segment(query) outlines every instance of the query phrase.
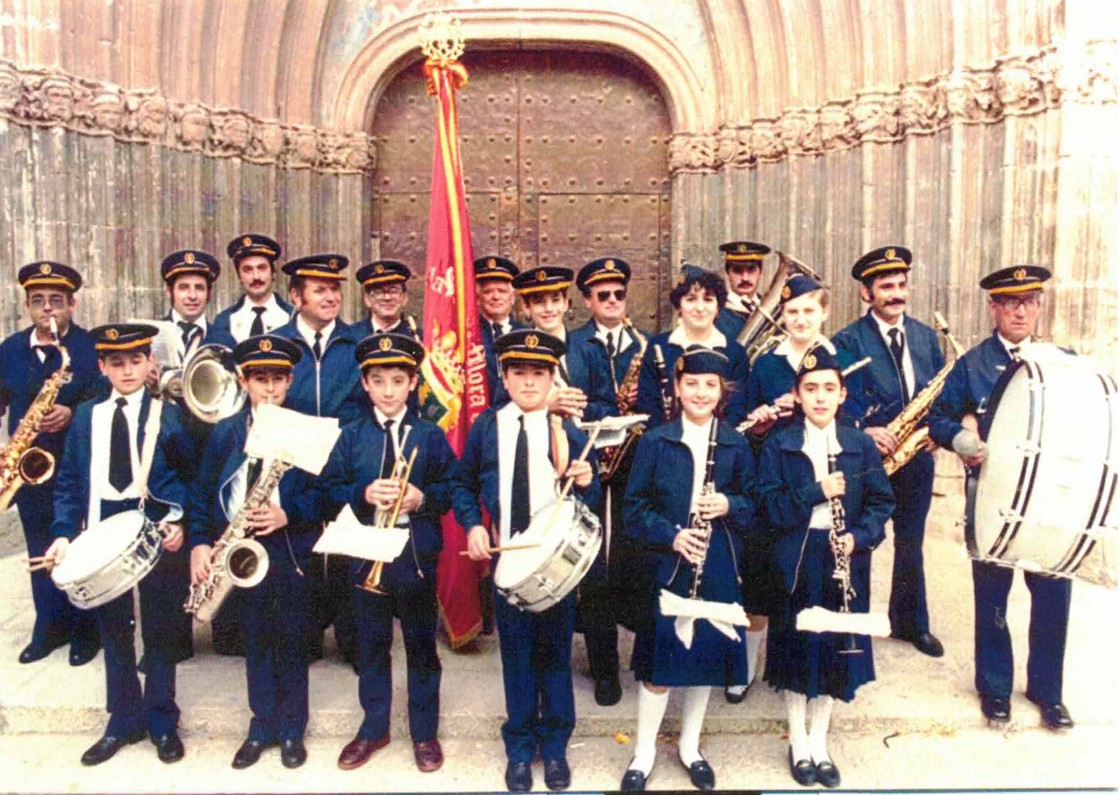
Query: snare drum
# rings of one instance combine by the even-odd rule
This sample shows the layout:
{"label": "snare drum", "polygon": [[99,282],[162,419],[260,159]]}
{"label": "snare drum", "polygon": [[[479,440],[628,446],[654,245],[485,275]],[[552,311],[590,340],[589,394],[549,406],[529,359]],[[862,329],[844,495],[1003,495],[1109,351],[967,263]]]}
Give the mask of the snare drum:
{"label": "snare drum", "polygon": [[52,577],[55,583],[77,608],[92,609],[105,604],[128,591],[154,568],[162,553],[163,536],[154,524],[138,509],[117,514],[89,528],[78,536],[68,547],[64,560],[53,570]]}
{"label": "snare drum", "polygon": [[588,572],[602,544],[602,534],[599,518],[578,500],[569,497],[561,502],[554,502],[535,513],[528,528],[516,536],[515,543],[540,544],[531,548],[502,552],[494,574],[494,583],[511,604],[530,612],[542,612],[562,601],[579,583]]}
{"label": "snare drum", "polygon": [[[1076,577],[1108,585],[1116,584],[1117,468],[1120,464],[1120,408],[1115,380],[1095,370],[1090,360],[1068,354],[1049,344],[1035,343],[1028,348],[1027,358],[1009,365],[995,386],[989,405],[991,420],[987,437],[988,455],[980,471],[966,533],[970,553],[977,559],[1054,576]],[[1092,564],[1081,568],[1094,549]]]}

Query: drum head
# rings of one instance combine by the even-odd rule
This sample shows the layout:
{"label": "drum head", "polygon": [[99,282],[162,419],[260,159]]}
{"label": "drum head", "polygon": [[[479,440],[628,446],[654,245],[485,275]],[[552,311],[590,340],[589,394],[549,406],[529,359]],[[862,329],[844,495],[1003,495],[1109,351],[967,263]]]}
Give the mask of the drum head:
{"label": "drum head", "polygon": [[500,588],[509,589],[522,582],[536,571],[555,551],[557,547],[564,539],[564,531],[573,525],[576,510],[575,501],[570,498],[558,504],[554,501],[535,513],[527,529],[513,538],[508,544],[540,544],[527,549],[513,550],[502,553],[494,573],[494,584]]}
{"label": "drum head", "polygon": [[62,563],[55,568],[51,575],[57,584],[70,583],[96,572],[118,558],[138,537],[146,519],[142,511],[134,510],[117,514],[87,529],[71,542]]}

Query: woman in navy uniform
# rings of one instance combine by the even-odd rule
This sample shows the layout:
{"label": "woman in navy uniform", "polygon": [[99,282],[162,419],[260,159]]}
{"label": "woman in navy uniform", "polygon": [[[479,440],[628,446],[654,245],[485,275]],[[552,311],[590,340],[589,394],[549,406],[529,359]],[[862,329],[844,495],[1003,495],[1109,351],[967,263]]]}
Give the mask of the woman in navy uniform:
{"label": "woman in navy uniform", "polygon": [[161,761],[170,763],[181,759],[185,751],[177,732],[180,711],[175,701],[176,664],[192,655],[190,619],[182,609],[188,591],[189,563],[183,545],[182,515],[187,499],[187,473],[197,459],[197,449],[173,402],[160,405],[158,431],[146,484],[140,484],[149,416],[157,404],[143,387],[154,365],[150,345],[158,330],[149,324],[108,324],[92,330],[101,370],[113,388],[107,398],[85,401],[75,412],[57,477],[52,530],[55,540],[45,554],[57,564],[66,554],[70,540],[87,528],[114,515],[143,506],[148,518],[162,524],[164,553],[155,567],[138,583],[145,676],[142,690],[137,671],[132,590],[93,610],[105,655],[108,720],[104,735],[81,756],[83,765],[98,765],[115,755],[122,747],[150,736]]}
{"label": "woman in navy uniform", "polygon": [[[68,427],[76,405],[93,397],[105,383],[98,371],[94,341],[89,332],[71,322],[82,279],[76,270],[60,262],[40,261],[22,267],[17,277],[26,294],[25,305],[33,325],[8,337],[0,346],[0,415],[8,408],[8,434],[14,434],[47,380],[62,366],[62,356],[52,341],[50,320],[55,319],[60,344],[70,356],[70,380],[62,385],[51,411],[43,419],[33,445],[54,456],[57,465],[62,455]],[[79,666],[91,661],[100,647],[93,615],[72,606],[63,592],[55,586],[47,569],[30,573],[35,619],[30,642],[19,654],[19,663],[30,663],[44,658],[57,648],[70,642],[70,665]],[[29,555],[41,557],[53,539],[50,532],[55,485],[54,476],[37,485],[23,484],[14,495]]]}
{"label": "woman in navy uniform", "polygon": [[407,661],[408,714],[416,764],[422,772],[433,772],[444,763],[438,736],[439,696],[441,669],[435,638],[438,616],[436,596],[436,567],[442,544],[441,515],[449,509],[455,458],[443,430],[409,410],[409,396],[415,389],[425,348],[409,335],[379,334],[364,339],[356,349],[357,366],[373,406],[368,415],[344,429],[320,478],[326,494],[324,517],[332,520],[347,503],[361,522],[374,525],[378,510],[391,510],[403,486],[393,477],[395,464],[416,455],[400,504],[399,526],[408,527],[409,539],[399,557],[383,565],[375,592],[363,587],[374,564],[354,558],[350,570],[350,597],[358,635],[359,697],[365,715],[356,737],[344,747],[337,762],[346,771],[364,765],[375,751],[388,744],[392,696],[391,657],[394,615],[400,619]]}
{"label": "woman in navy uniform", "polygon": [[[284,767],[297,768],[307,759],[302,739],[308,722],[308,663],[306,643],[310,608],[310,576],[311,550],[319,529],[319,502],[310,475],[295,467],[285,473],[267,503],[248,514],[248,528],[268,553],[268,568],[263,580],[252,588],[237,589],[237,602],[225,602],[223,613],[233,607],[244,639],[249,706],[253,713],[247,738],[236,753],[231,766],[239,770],[255,764],[265,748],[279,744]],[[205,450],[187,514],[190,537],[192,581],[203,582],[209,574],[212,548],[241,510],[255,483],[267,474],[266,463],[249,459],[243,451],[255,410],[264,403],[284,404],[301,351],[293,342],[273,334],[247,338],[233,349],[233,357],[240,367],[249,402],[241,411],[217,424]]]}
{"label": "woman in navy uniform", "polygon": [[666,389],[672,399],[674,364],[686,347],[695,344],[723,352],[728,359],[726,407],[723,419],[735,427],[746,417],[745,396],[750,367],[743,347],[733,339],[729,339],[714,326],[715,319],[726,302],[727,288],[725,280],[717,274],[694,265],[684,264],[678,281],[670,293],[670,301],[680,317],[676,327],[670,332],[655,335],[649,339],[639,376],[637,412],[651,415],[647,428],[664,423],[660,376],[656,362],[656,354],[659,350],[665,363]]}
{"label": "woman in navy uniform", "polygon": [[[725,353],[693,344],[675,362],[675,389],[681,411],[672,421],[644,434],[639,442],[627,491],[624,512],[627,532],[646,546],[648,564],[656,567],[656,585],[680,596],[688,596],[694,585],[695,566],[703,564],[698,597],[711,602],[740,603],[738,561],[743,551],[742,538],[754,527],[755,507],[751,494],[756,462],[746,439],[718,418],[727,398],[725,383],[729,362]],[[633,667],[639,686],[637,738],[634,757],[621,783],[623,791],[643,790],[654,766],[657,735],[668,700],[668,687],[684,689],[679,757],[696,787],[708,791],[715,787],[715,773],[699,751],[700,735],[712,685],[746,682],[747,668],[743,652],[744,631],[737,628],[734,641],[704,620],[697,620],[691,646],[686,648],[674,630],[674,617],[663,615],[654,593],[650,623],[640,629],[635,640]],[[706,461],[713,457],[712,494],[704,494]],[[711,523],[710,538],[689,523],[692,516]]]}
{"label": "woman in navy uniform", "polygon": [[[849,605],[852,613],[869,611],[871,551],[884,539],[884,524],[894,507],[894,498],[877,449],[871,437],[836,422],[836,415],[846,395],[839,361],[825,346],[818,346],[803,355],[796,378],[794,394],[805,415],[774,430],[765,442],[759,465],[757,492],[775,538],[774,557],[784,588],[784,601],[773,610],[769,627],[765,680],[783,693],[789,724],[791,774],[799,784],[835,787],[840,784],[840,773],[828,754],[826,741],[833,700],[852,701],[857,688],[875,678],[870,637],[853,635],[859,653],[842,653],[846,636],[835,632],[811,633],[796,629],[796,615],[804,608],[820,606],[836,611],[841,603],[841,589],[833,575],[836,565],[828,534],[834,522],[829,499],[841,497],[845,519],[841,537],[850,561],[851,584],[856,592]],[[811,723],[807,733],[805,722],[807,712]]]}
{"label": "woman in navy uniform", "polygon": [[[547,405],[558,363],[565,350],[563,341],[536,330],[518,330],[497,339],[495,346],[510,401],[500,409],[488,408],[472,425],[458,470],[453,497],[456,519],[467,532],[468,552],[472,560],[492,560],[498,566],[497,555],[492,555],[492,542],[500,546],[528,528],[532,513],[554,501],[559,450],[554,446]],[[540,613],[522,611],[495,588],[494,603],[500,642],[507,717],[502,732],[508,762],[504,780],[511,791],[524,792],[532,789],[531,763],[538,750],[544,762],[546,785],[551,789],[566,789],[571,783],[566,751],[576,721],[571,663],[575,593]],[[585,461],[572,461],[562,474],[573,479],[575,495],[592,511],[598,510],[603,496],[594,469],[597,462],[593,451]],[[566,419],[561,426],[572,459],[585,446],[586,436]],[[484,508],[495,528],[494,536],[483,524]]]}

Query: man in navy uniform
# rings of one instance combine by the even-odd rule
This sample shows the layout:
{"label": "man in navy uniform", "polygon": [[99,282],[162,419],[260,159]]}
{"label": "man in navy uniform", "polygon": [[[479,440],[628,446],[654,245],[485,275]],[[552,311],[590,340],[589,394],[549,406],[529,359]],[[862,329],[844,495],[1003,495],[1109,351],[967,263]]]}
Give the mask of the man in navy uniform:
{"label": "man in navy uniform", "polygon": [[[852,277],[860,282],[860,294],[870,311],[835,335],[832,343],[856,362],[870,356],[871,362],[862,374],[863,400],[869,411],[864,419],[864,432],[873,438],[881,455],[893,454],[900,441],[887,427],[945,365],[935,330],[907,315],[912,252],[902,246],[892,245],[868,251],[851,268]],[[889,610],[892,637],[912,643],[918,651],[933,657],[943,656],[943,645],[930,631],[922,551],[926,518],[931,504],[934,475],[934,461],[931,451],[923,450],[889,478],[897,500],[893,518],[894,560]]]}
{"label": "man in navy uniform", "polygon": [[362,301],[368,313],[368,323],[356,323],[355,334],[360,338],[377,333],[395,333],[416,337],[403,313],[408,300],[407,283],[412,271],[403,263],[395,260],[382,259],[371,262],[358,269],[355,276],[362,288]]}
{"label": "man in navy uniform", "polygon": [[[0,346],[0,415],[7,407],[9,436],[13,435],[45,383],[62,366],[62,356],[55,343],[67,349],[71,379],[61,387],[52,409],[43,418],[33,444],[59,461],[75,405],[92,397],[101,383],[93,339],[87,331],[71,322],[77,303],[75,295],[83,282],[77,270],[59,262],[39,261],[22,267],[17,277],[25,292],[25,306],[33,325],[8,337]],[[19,654],[20,663],[30,663],[45,658],[52,650],[70,642],[70,665],[83,665],[95,656],[100,645],[92,615],[75,608],[54,584],[48,571],[41,570],[30,573],[35,620],[30,642]],[[50,535],[55,479],[53,475],[37,485],[23,483],[14,496],[30,556],[41,556],[54,538]],[[58,341],[52,337],[51,319],[57,324]]]}
{"label": "man in navy uniform", "polygon": [[[1030,264],[999,269],[980,280],[980,287],[988,291],[988,308],[995,326],[992,334],[956,361],[929,416],[930,437],[942,447],[956,451],[967,469],[966,494],[974,496],[979,465],[987,458],[984,444],[992,417],[986,410],[994,386],[1002,373],[1029,345],[1042,309],[1043,285],[1052,276],[1047,269]],[[1071,580],[1027,572],[1023,574],[1031,596],[1027,697],[1039,707],[1044,725],[1054,730],[1064,730],[1074,724],[1062,700],[1063,665],[1071,594]],[[1007,617],[1007,600],[1016,570],[977,560],[972,562],[974,588],[976,684],[984,716],[995,725],[1009,722],[1014,666]]]}
{"label": "man in navy uniform", "polygon": [[239,236],[228,243],[226,252],[234,264],[235,272],[243,289],[243,294],[235,303],[217,314],[206,340],[232,347],[250,337],[268,333],[290,321],[293,308],[274,291],[275,265],[282,252],[280,245],[267,236],[251,233]]}
{"label": "man in navy uniform", "polygon": [[519,273],[519,269],[511,259],[494,255],[477,258],[473,263],[476,281],[480,328],[486,355],[489,394],[492,404],[498,392],[501,382],[497,359],[494,353],[494,340],[510,331],[526,327],[512,316],[516,295],[511,282]]}
{"label": "man in navy uniform", "polygon": [[170,253],[161,263],[161,275],[166,284],[171,309],[163,319],[175,323],[180,333],[177,339],[177,350],[181,360],[192,345],[201,344],[206,337],[209,329],[205,313],[213,285],[220,275],[221,267],[214,255],[198,250],[186,249]]}
{"label": "man in navy uniform", "polygon": [[715,327],[729,339],[736,340],[743,327],[754,311],[753,303],[757,298],[757,292],[761,278],[765,257],[771,250],[768,246],[750,241],[733,241],[722,244],[719,248],[723,255],[724,265],[727,276],[728,291],[726,303],[717,316]]}
{"label": "man in navy uniform", "polygon": [[[189,563],[183,545],[182,515],[187,495],[185,473],[198,453],[192,437],[184,428],[177,405],[153,400],[144,386],[147,374],[154,365],[150,345],[158,330],[147,324],[117,323],[92,329],[101,371],[113,388],[107,398],[87,400],[76,409],[58,474],[51,531],[55,539],[45,555],[55,563],[62,563],[72,538],[110,517],[142,507],[148,519],[161,525],[163,553],[157,564],[138,584],[143,644],[145,681],[141,690],[135,652],[135,628],[132,590],[93,610],[105,655],[108,722],[103,736],[83,754],[83,765],[98,765],[115,755],[123,746],[151,737],[160,760],[168,764],[181,759],[185,751],[177,732],[180,710],[175,701],[176,663],[191,657],[191,619],[182,608],[188,592]],[[153,431],[157,435],[153,444],[146,446],[145,441]]]}
{"label": "man in navy uniform", "polygon": [[[472,560],[492,559],[492,547],[505,545],[529,527],[531,515],[555,500],[557,474],[572,478],[578,498],[592,510],[598,510],[602,493],[595,473],[596,456],[564,466],[562,451],[553,447],[547,403],[556,369],[565,349],[564,342],[540,330],[520,330],[506,334],[494,343],[510,401],[500,409],[486,409],[472,426],[457,473],[453,499],[457,522],[467,529],[468,552]],[[543,612],[525,612],[510,603],[504,593],[495,589],[494,599],[496,622],[499,634],[507,718],[501,729],[508,761],[504,782],[511,791],[526,792],[532,789],[531,763],[538,751],[544,763],[546,785],[553,790],[568,788],[571,779],[565,751],[576,722],[571,667],[571,651],[574,622],[574,592]],[[584,447],[587,437],[566,419],[562,426],[572,458]],[[494,526],[493,532],[482,524],[484,506]]]}

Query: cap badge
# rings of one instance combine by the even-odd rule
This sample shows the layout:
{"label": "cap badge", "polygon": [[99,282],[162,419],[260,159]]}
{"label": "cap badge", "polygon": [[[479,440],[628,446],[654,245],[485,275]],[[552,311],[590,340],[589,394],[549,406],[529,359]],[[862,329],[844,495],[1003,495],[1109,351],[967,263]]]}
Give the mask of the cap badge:
{"label": "cap badge", "polygon": [[885,255],[885,260],[893,260],[897,259],[896,254],[896,250],[893,248],[887,248]]}
{"label": "cap badge", "polygon": [[1022,281],[1026,279],[1027,273],[1025,268],[1017,268],[1013,274],[1013,278],[1017,281]]}
{"label": "cap badge", "polygon": [[530,348],[536,348],[539,343],[539,338],[535,335],[531,334],[526,336],[525,341],[525,345]]}
{"label": "cap badge", "polygon": [[493,258],[489,258],[485,266],[489,269],[495,269],[497,266],[496,260]]}
{"label": "cap badge", "polygon": [[379,263],[374,266],[374,272],[377,274],[383,274],[385,269],[383,265]]}
{"label": "cap badge", "polygon": [[609,271],[612,271],[616,269],[616,265],[614,259],[608,259],[605,263],[604,268]]}
{"label": "cap badge", "polygon": [[105,333],[106,338],[112,341],[116,341],[119,337],[119,331],[114,328],[108,328]]}
{"label": "cap badge", "polygon": [[52,272],[51,264],[47,263],[41,263],[39,270],[42,275],[50,275]]}
{"label": "cap badge", "polygon": [[782,290],[781,295],[784,300],[788,300],[791,297],[792,293],[791,289],[787,283]]}
{"label": "cap badge", "polygon": [[253,241],[250,237],[244,237],[242,241],[242,246],[247,247],[251,246]]}
{"label": "cap badge", "polygon": [[814,354],[809,353],[803,358],[802,369],[804,370],[813,370],[817,365],[817,360]]}
{"label": "cap badge", "polygon": [[391,350],[392,346],[392,340],[387,337],[383,336],[379,341],[379,349],[384,352]]}
{"label": "cap badge", "polygon": [[184,256],[184,262],[187,264],[193,264],[195,261],[195,255],[191,252],[186,252]]}
{"label": "cap badge", "polygon": [[331,258],[328,263],[328,267],[334,270],[338,270],[338,260],[335,258]]}
{"label": "cap badge", "polygon": [[273,347],[272,341],[265,339],[260,341],[259,346],[259,350],[263,353],[267,353],[271,351]]}
{"label": "cap badge", "polygon": [[548,277],[547,271],[543,270],[538,271],[535,278],[539,282],[545,281]]}
{"label": "cap badge", "polygon": [[737,248],[737,253],[744,254],[748,252],[748,246],[744,243],[740,243]]}

